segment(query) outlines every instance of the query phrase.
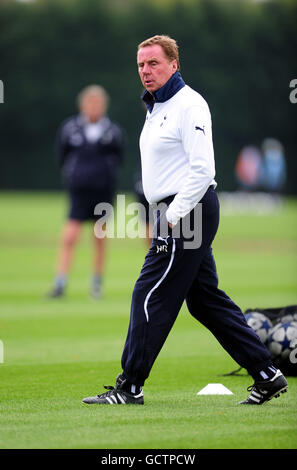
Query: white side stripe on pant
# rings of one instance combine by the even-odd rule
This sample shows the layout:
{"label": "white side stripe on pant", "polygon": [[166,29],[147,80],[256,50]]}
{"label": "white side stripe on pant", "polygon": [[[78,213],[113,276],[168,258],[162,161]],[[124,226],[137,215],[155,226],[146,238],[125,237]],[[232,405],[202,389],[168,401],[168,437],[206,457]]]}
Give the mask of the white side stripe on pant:
{"label": "white side stripe on pant", "polygon": [[167,268],[163,275],[160,279],[153,287],[146,296],[144,304],[144,310],[146,317],[147,322],[149,322],[148,303],[150,297],[154,290],[158,288],[159,284],[160,285],[167,275],[172,265],[174,259],[175,249],[175,239],[173,238],[172,252],[171,255],[169,263]]}

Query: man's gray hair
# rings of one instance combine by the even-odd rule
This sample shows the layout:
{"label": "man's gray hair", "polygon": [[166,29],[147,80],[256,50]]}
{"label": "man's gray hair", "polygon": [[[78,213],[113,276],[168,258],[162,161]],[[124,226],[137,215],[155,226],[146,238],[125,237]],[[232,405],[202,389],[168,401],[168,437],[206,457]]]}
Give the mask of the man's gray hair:
{"label": "man's gray hair", "polygon": [[93,84],[87,86],[80,91],[77,97],[77,102],[79,109],[81,106],[81,104],[84,98],[88,95],[94,95],[102,97],[104,99],[106,107],[107,109],[109,102],[109,96],[105,89],[101,86],[99,85]]}

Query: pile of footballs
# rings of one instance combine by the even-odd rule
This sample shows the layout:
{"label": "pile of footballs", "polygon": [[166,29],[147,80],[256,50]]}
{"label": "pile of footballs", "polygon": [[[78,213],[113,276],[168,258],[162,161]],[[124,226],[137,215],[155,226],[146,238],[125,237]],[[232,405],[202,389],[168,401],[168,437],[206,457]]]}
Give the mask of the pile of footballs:
{"label": "pile of footballs", "polygon": [[247,322],[254,330],[258,335],[263,343],[268,347],[275,366],[288,375],[297,375],[297,306],[290,306],[280,310],[279,314],[274,318],[269,314],[269,310],[262,310],[258,309],[252,310],[250,309],[246,311],[245,316]]}

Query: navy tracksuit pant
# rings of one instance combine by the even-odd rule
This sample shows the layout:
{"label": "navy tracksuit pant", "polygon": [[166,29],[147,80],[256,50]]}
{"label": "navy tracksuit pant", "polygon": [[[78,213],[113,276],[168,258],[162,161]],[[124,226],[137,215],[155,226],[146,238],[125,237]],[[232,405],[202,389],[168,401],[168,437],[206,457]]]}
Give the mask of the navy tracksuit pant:
{"label": "navy tracksuit pant", "polygon": [[[219,222],[219,202],[214,188],[210,187],[200,202],[202,203],[202,242],[199,248],[193,249],[184,249],[184,238],[174,238],[170,236],[166,239],[159,239],[155,236],[133,291],[130,321],[127,337],[122,357],[122,365],[124,376],[135,385],[142,386],[149,375],[151,369],[175,321],[185,300],[190,313],[200,322],[208,328],[234,360],[248,371],[254,378],[257,373],[272,364],[270,356],[268,351],[254,331],[248,326],[244,316],[240,309],[223,291],[218,288],[218,279],[215,262],[213,257],[211,245],[217,231]],[[166,199],[168,205],[173,197]],[[196,351],[199,353],[199,344]]]}

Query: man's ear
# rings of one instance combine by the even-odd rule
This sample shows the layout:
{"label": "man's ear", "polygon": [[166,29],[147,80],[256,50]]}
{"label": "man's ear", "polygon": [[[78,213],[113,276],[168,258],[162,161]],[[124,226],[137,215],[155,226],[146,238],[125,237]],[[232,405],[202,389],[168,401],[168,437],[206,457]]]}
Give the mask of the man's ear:
{"label": "man's ear", "polygon": [[178,68],[177,60],[175,58],[174,60],[172,60],[171,64],[172,66],[172,70],[174,74],[177,70]]}

